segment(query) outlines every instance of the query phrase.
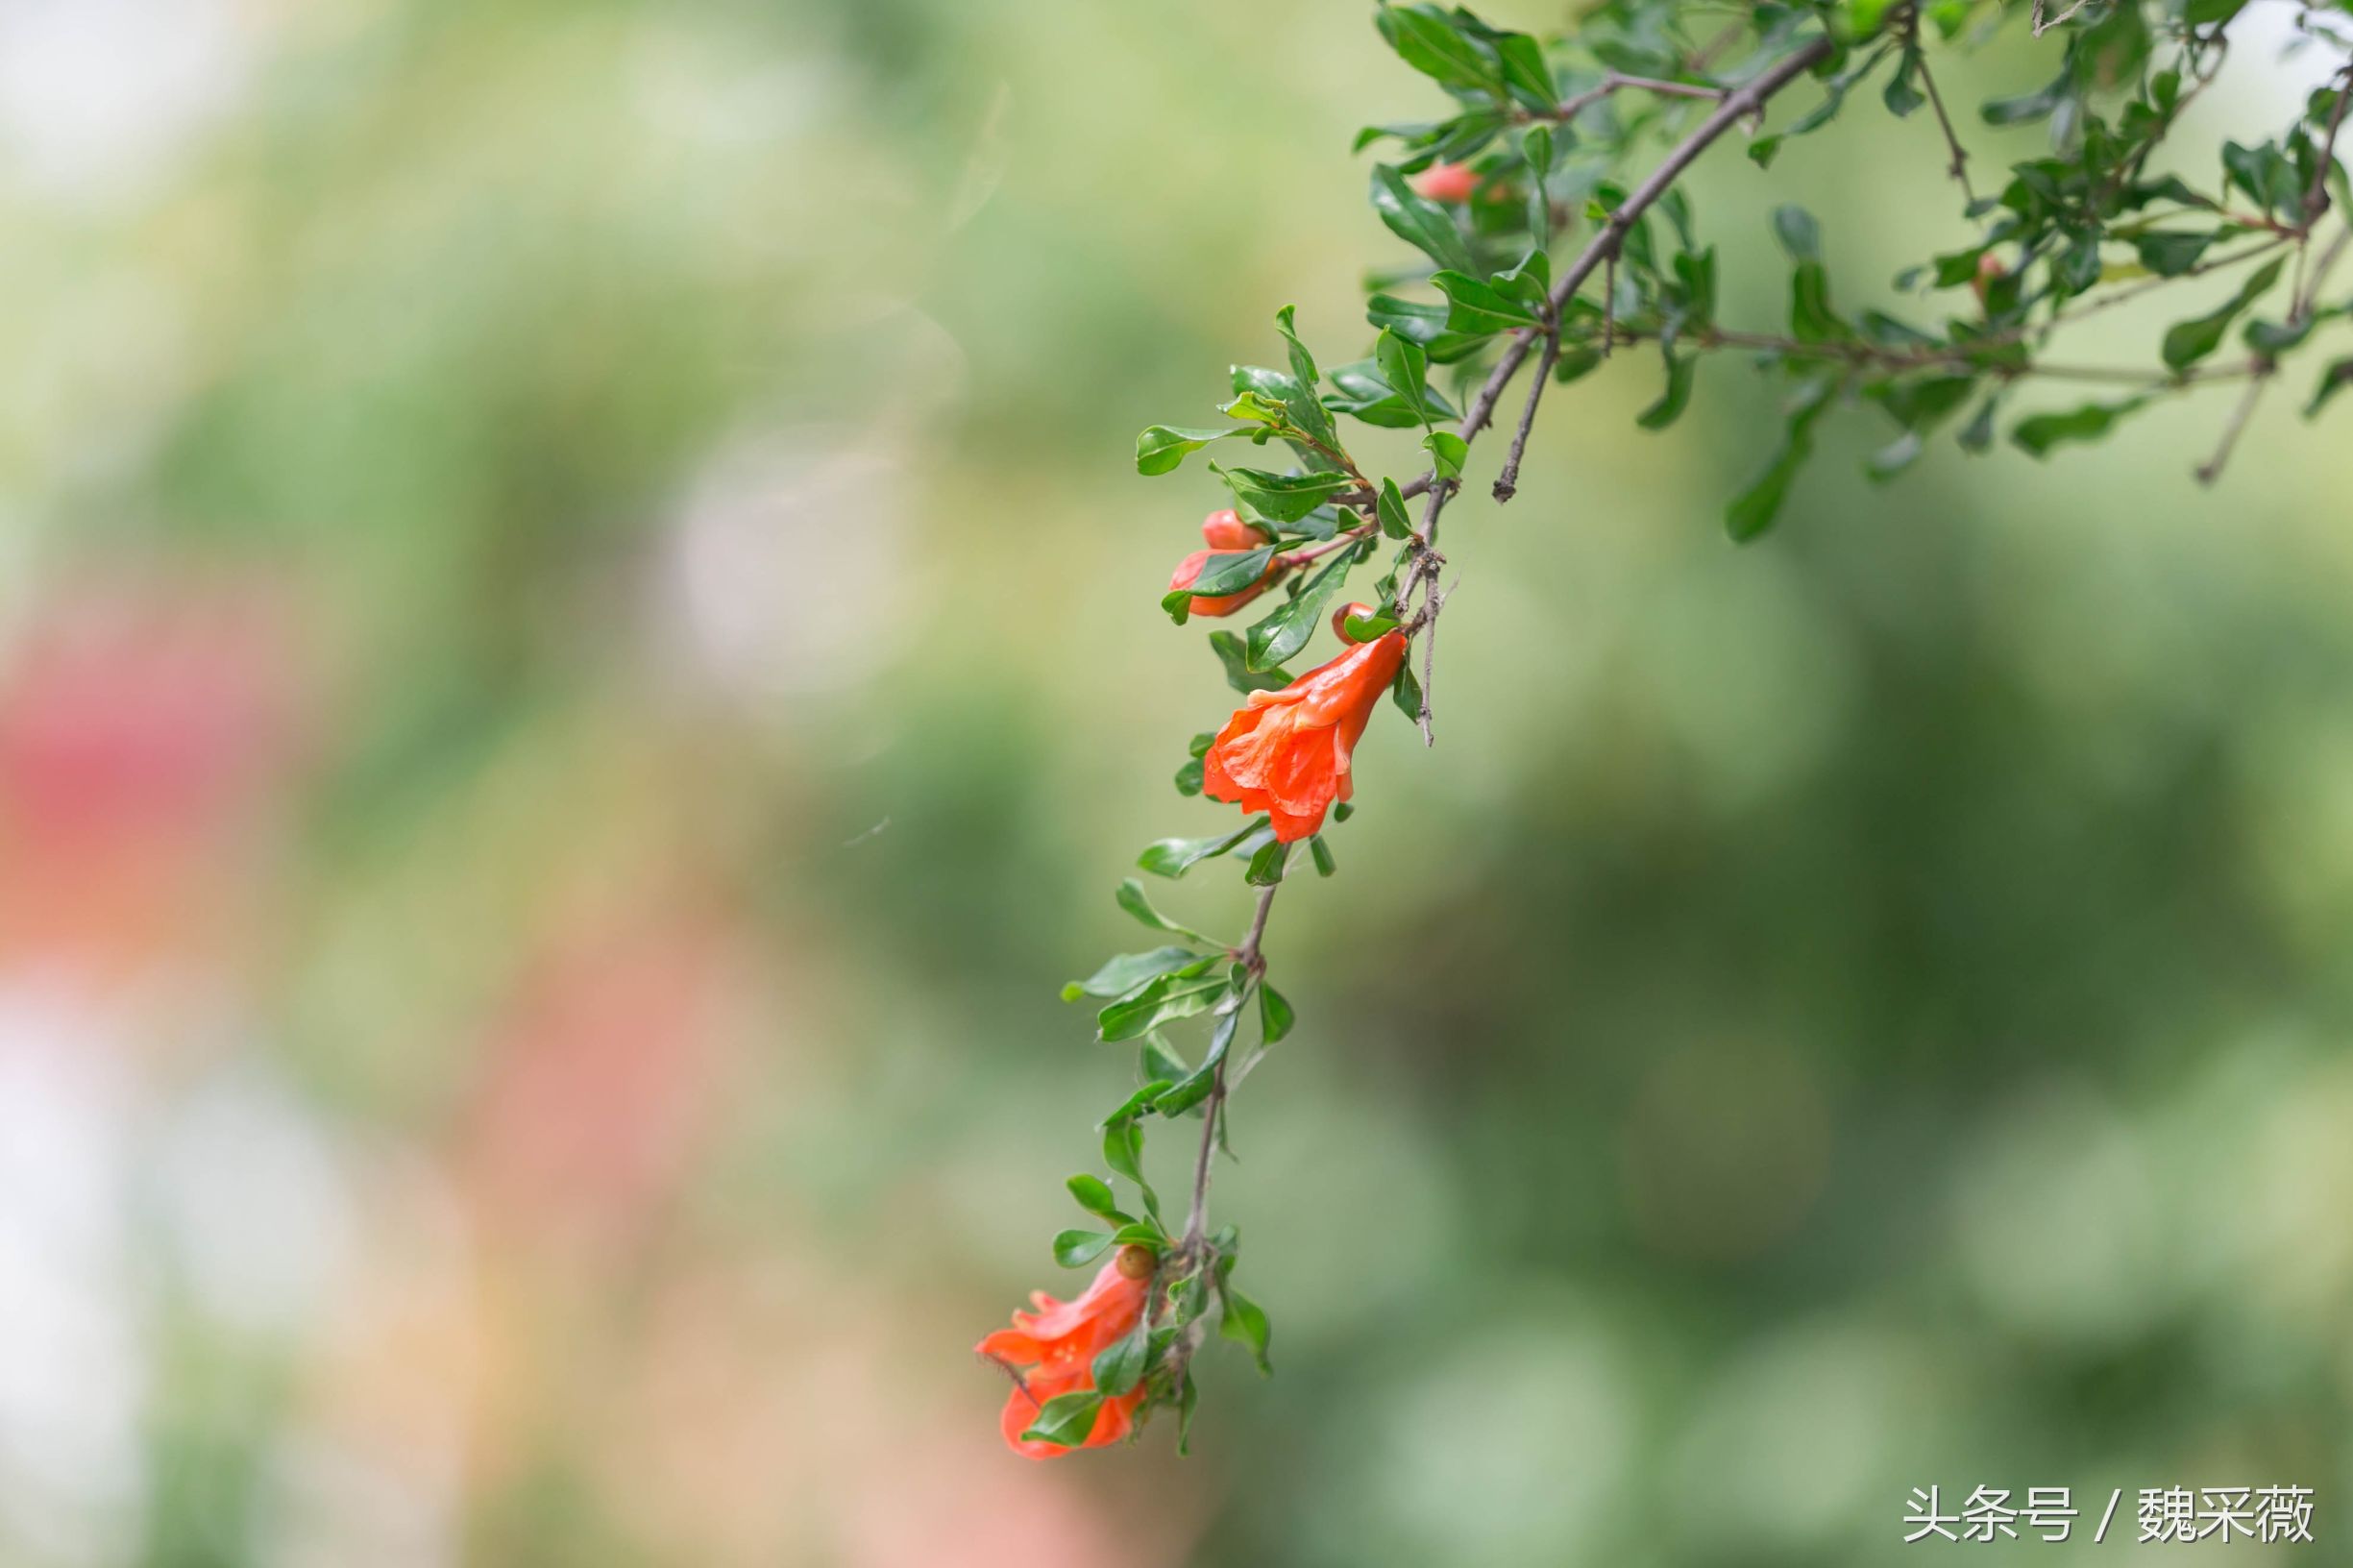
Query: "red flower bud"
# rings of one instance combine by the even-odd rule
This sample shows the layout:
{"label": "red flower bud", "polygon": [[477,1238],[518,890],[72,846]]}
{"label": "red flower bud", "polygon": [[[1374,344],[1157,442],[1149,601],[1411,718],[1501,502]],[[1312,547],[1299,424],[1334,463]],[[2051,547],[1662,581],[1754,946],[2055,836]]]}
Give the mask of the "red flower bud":
{"label": "red flower bud", "polygon": [[1985,307],[1988,293],[1992,284],[2006,275],[2008,269],[1998,257],[1989,251],[1980,255],[1971,285],[1981,307]]}
{"label": "red flower bud", "polygon": [[1449,204],[1461,204],[1469,201],[1478,185],[1477,174],[1468,164],[1440,162],[1432,165],[1411,181],[1413,190],[1431,201]]}
{"label": "red flower bud", "polygon": [[1330,623],[1336,637],[1345,644],[1354,644],[1360,640],[1350,637],[1345,624],[1350,618],[1370,619],[1375,615],[1374,607],[1360,601],[1350,601],[1334,612]]}
{"label": "red flower bud", "polygon": [[1352,798],[1352,750],[1369,720],[1370,713],[1405,660],[1409,639],[1394,629],[1368,643],[1355,646],[1279,691],[1255,691],[1233,716],[1204,756],[1204,792],[1209,797],[1239,805],[1246,813],[1268,812],[1278,840],[1290,843],[1317,832],[1332,802]]}
{"label": "red flower bud", "polygon": [[[1203,533],[1215,548],[1194,551],[1184,558],[1170,577],[1170,590],[1189,588],[1199,577],[1213,554],[1259,549],[1267,540],[1231,511],[1213,514],[1203,525]],[[1191,615],[1214,617],[1227,615],[1252,601],[1279,579],[1286,568],[1279,556],[1271,558],[1258,581],[1231,595],[1193,598],[1190,606]],[[1244,542],[1226,544],[1220,541],[1237,539]]]}
{"label": "red flower bud", "polygon": [[1270,536],[1255,525],[1245,522],[1236,509],[1228,508],[1209,514],[1200,527],[1204,540],[1214,551],[1247,551],[1269,542]]}

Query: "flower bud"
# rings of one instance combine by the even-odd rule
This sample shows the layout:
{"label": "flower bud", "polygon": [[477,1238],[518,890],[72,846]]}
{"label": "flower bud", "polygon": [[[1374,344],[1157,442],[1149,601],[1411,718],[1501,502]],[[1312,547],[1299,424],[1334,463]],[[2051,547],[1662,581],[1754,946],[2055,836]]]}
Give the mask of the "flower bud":
{"label": "flower bud", "polygon": [[[1189,614],[1197,616],[1218,617],[1229,614],[1252,601],[1278,579],[1285,569],[1279,557],[1269,560],[1266,570],[1256,582],[1233,594],[1211,597],[1196,597],[1190,601]],[[1168,583],[1171,590],[1188,589],[1197,580],[1213,554],[1232,552],[1204,550],[1191,552],[1179,563]],[[1244,549],[1255,549],[1261,541],[1255,540]]]}
{"label": "flower bud", "polygon": [[1354,644],[1362,640],[1350,637],[1346,627],[1349,618],[1369,619],[1376,613],[1374,607],[1361,601],[1352,601],[1344,604],[1335,611],[1330,622],[1336,636],[1345,643]]}
{"label": "flower bud", "polygon": [[1469,202],[1478,184],[1478,176],[1468,164],[1440,162],[1434,164],[1412,180],[1412,188],[1428,200],[1445,204],[1460,204]]}
{"label": "flower bud", "polygon": [[2006,275],[2008,269],[1998,257],[1988,251],[1980,255],[1971,285],[1981,308],[1986,307],[1988,295],[1992,285]]}
{"label": "flower bud", "polygon": [[1251,550],[1269,542],[1268,536],[1256,526],[1244,521],[1236,509],[1228,508],[1209,514],[1201,526],[1202,536],[1212,550],[1229,551]]}
{"label": "flower bud", "polygon": [[1150,1278],[1156,1267],[1156,1260],[1150,1249],[1138,1245],[1128,1245],[1121,1248],[1115,1259],[1117,1273],[1128,1280],[1139,1281]]}

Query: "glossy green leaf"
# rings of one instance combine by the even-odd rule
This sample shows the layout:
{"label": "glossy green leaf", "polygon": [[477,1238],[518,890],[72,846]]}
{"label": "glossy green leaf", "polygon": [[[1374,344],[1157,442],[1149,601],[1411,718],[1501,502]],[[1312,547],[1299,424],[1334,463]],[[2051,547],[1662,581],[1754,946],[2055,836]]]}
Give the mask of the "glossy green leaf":
{"label": "glossy green leaf", "polygon": [[1333,557],[1295,596],[1287,600],[1275,612],[1247,629],[1246,659],[1252,671],[1273,671],[1306,646],[1321,623],[1325,605],[1345,579],[1353,553],[1344,550]]}
{"label": "glossy green leaf", "polygon": [[2161,355],[2169,368],[2179,372],[2212,354],[2220,344],[2234,319],[2279,281],[2285,264],[2283,258],[2274,258],[2246,279],[2242,287],[2228,300],[2209,313],[2176,324],[2166,331],[2161,346]]}
{"label": "glossy green leaf", "polygon": [[1483,275],[1450,213],[1412,190],[1399,169],[1377,163],[1372,170],[1370,198],[1375,210],[1389,229],[1440,266],[1473,276]]}
{"label": "glossy green leaf", "polygon": [[1156,977],[1184,967],[1201,956],[1187,948],[1168,946],[1142,953],[1118,955],[1109,960],[1086,980],[1069,982],[1061,990],[1061,998],[1066,1002],[1085,996],[1116,999]]}
{"label": "glossy green leaf", "polygon": [[1107,1232],[1074,1229],[1062,1231],[1053,1238],[1052,1248],[1055,1261],[1064,1267],[1081,1267],[1097,1260],[1111,1245],[1113,1237]]}
{"label": "glossy green leaf", "polygon": [[1213,442],[1247,432],[1236,428],[1204,429],[1177,428],[1156,425],[1146,429],[1138,436],[1136,465],[1140,475],[1155,476],[1170,472],[1180,466],[1185,456]]}
{"label": "glossy green leaf", "polygon": [[1255,670],[1250,666],[1247,649],[1241,637],[1230,630],[1211,633],[1210,641],[1223,667],[1227,681],[1236,691],[1245,694],[1257,690],[1276,690],[1290,684],[1292,678],[1287,672],[1278,668]]}
{"label": "glossy green leaf", "polygon": [[1031,1424],[1021,1434],[1023,1440],[1038,1440],[1071,1448],[1083,1446],[1093,1431],[1104,1396],[1099,1390],[1091,1388],[1059,1395],[1045,1402]]}
{"label": "glossy green leaf", "polygon": [[2071,410],[2035,415],[2021,421],[2011,433],[2012,442],[2039,458],[2062,443],[2093,441],[2106,436],[2116,422],[2144,406],[2147,399],[2137,397],[2107,404],[2088,404]]}
{"label": "glossy green leaf", "polygon": [[1265,819],[1259,818],[1227,835],[1194,839],[1170,838],[1159,841],[1146,848],[1138,860],[1140,868],[1158,875],[1172,878],[1181,877],[1189,868],[1203,860],[1219,856],[1235,848],[1265,822]]}
{"label": "glossy green leaf", "polygon": [[1267,1315],[1260,1306],[1228,1284],[1219,1286],[1222,1308],[1219,1326],[1220,1336],[1243,1344],[1249,1348],[1262,1374],[1270,1374],[1271,1368],[1268,1355],[1271,1328]]}
{"label": "glossy green leaf", "polygon": [[1782,441],[1758,476],[1727,504],[1726,529],[1735,541],[1746,542],[1768,532],[1777,518],[1793,479],[1812,452],[1812,427],[1828,404],[1835,383],[1825,377],[1802,383],[1787,415]]}

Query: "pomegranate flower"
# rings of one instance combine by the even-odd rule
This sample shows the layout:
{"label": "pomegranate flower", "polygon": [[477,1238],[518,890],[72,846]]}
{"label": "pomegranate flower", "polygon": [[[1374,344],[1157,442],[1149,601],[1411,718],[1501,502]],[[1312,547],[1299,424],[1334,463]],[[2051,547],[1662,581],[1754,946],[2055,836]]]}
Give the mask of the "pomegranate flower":
{"label": "pomegranate flower", "polygon": [[[1017,1381],[1001,1413],[1001,1429],[1007,1444],[1023,1457],[1040,1459],[1059,1457],[1072,1451],[1064,1445],[1022,1437],[1046,1403],[1059,1395],[1094,1388],[1092,1362],[1096,1355],[1128,1335],[1137,1325],[1148,1294],[1154,1260],[1146,1249],[1130,1246],[1106,1262],[1085,1293],[1066,1304],[1041,1291],[1032,1293],[1033,1312],[1014,1311],[1012,1328],[993,1332],[975,1349],[1016,1374]],[[1132,1431],[1134,1411],[1145,1395],[1140,1385],[1127,1393],[1104,1398],[1083,1448],[1102,1447],[1121,1440]]]}
{"label": "pomegranate flower", "polygon": [[[1197,579],[1214,553],[1252,551],[1269,542],[1266,535],[1241,519],[1238,511],[1230,508],[1210,514],[1202,526],[1202,535],[1210,548],[1192,552],[1180,563],[1168,583],[1171,590],[1189,588]],[[1278,580],[1284,568],[1273,559],[1258,581],[1232,595],[1194,598],[1190,605],[1190,615],[1214,617],[1229,614],[1253,600]]]}
{"label": "pomegranate flower", "polygon": [[1204,792],[1209,797],[1240,805],[1245,812],[1267,812],[1279,841],[1291,843],[1317,832],[1332,802],[1352,797],[1351,754],[1377,701],[1395,677],[1407,652],[1408,637],[1393,629],[1372,641],[1355,646],[1279,691],[1253,691],[1213,743],[1203,759]]}

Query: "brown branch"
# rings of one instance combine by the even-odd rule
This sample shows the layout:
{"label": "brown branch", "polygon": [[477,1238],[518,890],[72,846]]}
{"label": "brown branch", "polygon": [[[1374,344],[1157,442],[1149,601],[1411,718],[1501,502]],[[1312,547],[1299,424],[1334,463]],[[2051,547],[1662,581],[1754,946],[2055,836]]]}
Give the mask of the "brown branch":
{"label": "brown branch", "polygon": [[2335,162],[2334,146],[2347,110],[2348,103],[2353,101],[2353,66],[2348,66],[2338,75],[2339,95],[2329,120],[2319,157],[2302,203],[2302,220],[2299,233],[2307,236],[2327,208],[2326,175]]}
{"label": "brown branch", "polygon": [[1961,143],[1938,88],[1924,54],[1918,46],[1918,10],[1916,5],[1906,14],[1906,29],[1918,65],[1919,74],[1950,155],[1949,173],[1959,183],[1967,203],[1973,205],[1976,199],[1966,170],[1968,155]]}
{"label": "brown branch", "polygon": [[[1226,1061],[1223,1057],[1212,1068],[1211,1090],[1204,1105],[1204,1125],[1192,1181],[1190,1208],[1178,1253],[1198,1267],[1207,1229],[1209,1194],[1220,1123],[1227,1092]],[[1247,974],[1244,990],[1232,1000],[1232,1010],[1238,1011],[1263,975],[1265,965],[1261,946],[1274,897],[1280,883],[1261,888],[1251,925],[1240,946],[1232,950],[1233,959],[1243,966]]]}
{"label": "brown branch", "polygon": [[2199,465],[2194,472],[2199,483],[2210,487],[2216,482],[2272,378],[2275,367],[2267,360],[2263,362],[2226,422],[2217,449],[2205,463]]}
{"label": "brown branch", "polygon": [[[1556,281],[1547,300],[1547,319],[1556,323],[1569,301],[1605,261],[1613,262],[1630,227],[1673,186],[1698,158],[1742,120],[1760,112],[1771,97],[1835,53],[1835,44],[1825,36],[1813,39],[1780,59],[1741,86],[1724,94],[1713,110],[1679,143],[1608,217],[1600,230]],[[1456,485],[1437,482],[1434,470],[1424,477],[1429,498],[1411,560],[1396,600],[1398,613],[1405,620],[1409,598],[1417,584],[1428,580],[1431,589],[1421,612],[1408,623],[1420,630],[1434,626],[1442,596],[1435,596],[1436,540],[1440,512]],[[1458,433],[1467,445],[1490,423],[1501,396],[1546,331],[1532,327],[1515,332],[1458,426]],[[1426,746],[1431,740],[1426,690],[1420,719]]]}
{"label": "brown branch", "polygon": [[[1492,497],[1498,503],[1508,502],[1516,494],[1517,479],[1538,404],[1561,351],[1556,322],[1547,332],[1543,351],[1504,465],[1492,487]],[[1424,696],[1427,700],[1428,688],[1425,683]]]}
{"label": "brown branch", "polygon": [[1571,122],[1585,110],[1622,90],[1638,89],[1661,95],[1721,101],[1731,89],[1709,86],[1613,72],[1608,73],[1600,85],[1562,101],[1550,110],[1515,110],[1513,118],[1522,123],[1539,120],[1562,123]]}

